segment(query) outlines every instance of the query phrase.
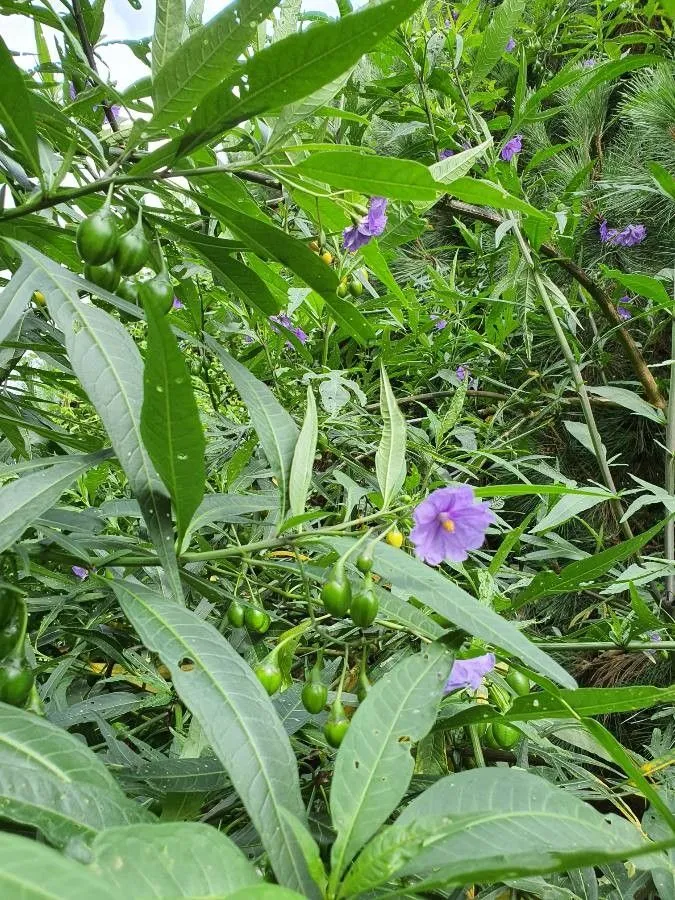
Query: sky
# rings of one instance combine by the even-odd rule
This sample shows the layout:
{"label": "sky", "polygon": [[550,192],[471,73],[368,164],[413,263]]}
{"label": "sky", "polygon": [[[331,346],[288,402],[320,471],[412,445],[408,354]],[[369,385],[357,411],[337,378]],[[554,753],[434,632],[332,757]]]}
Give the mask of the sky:
{"label": "sky", "polygon": [[[105,20],[101,42],[111,42],[149,37],[153,32],[155,7],[154,0],[141,0],[142,6],[136,11],[127,0],[105,0]],[[105,46],[99,46],[99,55],[110,70],[119,90],[123,90],[138,79],[149,74],[149,69],[140,62],[127,47],[121,44],[112,43]],[[21,54],[16,61],[27,70],[35,65],[35,43],[32,21],[26,17],[14,15],[0,18],[3,37],[10,50]],[[304,4],[308,9],[321,10],[336,16],[337,10],[334,0],[309,0]],[[205,0],[203,21],[207,21],[227,5],[223,0]],[[54,32],[50,29],[45,29],[49,43],[53,46]],[[64,11],[62,5],[57,2],[53,5],[58,12]]]}

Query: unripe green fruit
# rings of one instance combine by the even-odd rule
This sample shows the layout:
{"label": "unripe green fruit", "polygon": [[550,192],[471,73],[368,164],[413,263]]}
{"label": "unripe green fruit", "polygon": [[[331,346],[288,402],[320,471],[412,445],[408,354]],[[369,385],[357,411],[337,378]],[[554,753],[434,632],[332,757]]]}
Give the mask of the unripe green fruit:
{"label": "unripe green fruit", "polygon": [[331,747],[338,748],[341,744],[346,734],[350,724],[341,701],[336,699],[332,705],[330,715],[324,726],[324,736]]}
{"label": "unripe green fruit", "polygon": [[23,708],[29,696],[34,683],[34,677],[33,673],[24,660],[19,657],[12,657],[0,666],[0,702]]}
{"label": "unripe green fruit", "polygon": [[507,750],[512,748],[519,742],[522,733],[517,729],[508,724],[502,723],[493,723],[492,730],[495,741],[500,748]]}
{"label": "unripe green fruit", "polygon": [[313,714],[318,714],[323,710],[327,701],[328,691],[327,687],[322,682],[312,680],[311,675],[309,680],[305,682],[302,690],[301,697],[303,705],[307,711]]}
{"label": "unripe green fruit", "polygon": [[346,282],[340,282],[336,290],[338,297],[343,298],[347,297],[349,293],[349,288]]}
{"label": "unripe green fruit", "polygon": [[361,628],[365,628],[371,625],[376,618],[379,607],[379,602],[372,589],[367,588],[353,598],[350,607],[350,615],[355,624]]}
{"label": "unripe green fruit", "polygon": [[277,692],[281,686],[282,676],[281,670],[274,659],[270,658],[259,663],[255,670],[255,674],[265,689],[267,693],[271,696]]}
{"label": "unripe green fruit", "polygon": [[358,557],[356,561],[356,566],[359,571],[364,574],[370,573],[373,565],[373,559],[372,546],[364,550]]}
{"label": "unripe green fruit", "polygon": [[9,585],[0,585],[0,628],[6,626],[11,622],[15,615],[18,603],[19,593],[16,589]]}
{"label": "unripe green fruit", "polygon": [[530,693],[530,682],[527,676],[515,669],[511,668],[507,674],[505,680],[518,696],[523,696]]}
{"label": "unripe green fruit", "polygon": [[119,238],[114,258],[120,272],[124,275],[131,275],[137,273],[145,264],[149,256],[150,246],[145,236],[140,220],[133,228],[126,232]]}
{"label": "unripe green fruit", "polygon": [[247,607],[244,616],[246,626],[252,631],[262,634],[266,633],[270,626],[271,621],[269,615],[262,609],[255,607]]}
{"label": "unripe green fruit", "polygon": [[168,275],[164,273],[160,273],[153,278],[139,284],[139,295],[143,305],[148,307],[155,311],[166,315],[172,308],[174,296],[174,290]]}
{"label": "unripe green fruit", "polygon": [[114,255],[118,244],[118,237],[117,220],[109,207],[105,206],[83,220],[78,227],[76,235],[76,245],[81,258],[85,263],[95,266],[99,266],[111,259]]}
{"label": "unripe green fruit", "polygon": [[239,628],[243,627],[245,619],[245,609],[243,605],[234,599],[228,608],[227,617],[230,625],[235,628]]}
{"label": "unripe green fruit", "polygon": [[362,282],[358,279],[354,278],[349,281],[349,293],[354,297],[358,297],[362,295],[364,290]]}
{"label": "unripe green fruit", "polygon": [[84,273],[87,280],[110,292],[114,292],[117,288],[120,282],[120,274],[116,267],[114,260],[112,259],[100,265],[85,265]]}
{"label": "unripe green fruit", "polygon": [[0,630],[0,661],[6,658],[16,647],[22,632],[22,623],[19,617],[15,617]]}
{"label": "unripe green fruit", "polygon": [[348,612],[352,596],[350,581],[346,578],[342,569],[336,566],[332,573],[330,578],[324,585],[321,592],[321,601],[328,612],[335,617],[343,617]]}
{"label": "unripe green fruit", "polygon": [[138,304],[139,300],[139,292],[137,283],[126,278],[122,278],[116,290],[117,295],[123,299],[131,303]]}

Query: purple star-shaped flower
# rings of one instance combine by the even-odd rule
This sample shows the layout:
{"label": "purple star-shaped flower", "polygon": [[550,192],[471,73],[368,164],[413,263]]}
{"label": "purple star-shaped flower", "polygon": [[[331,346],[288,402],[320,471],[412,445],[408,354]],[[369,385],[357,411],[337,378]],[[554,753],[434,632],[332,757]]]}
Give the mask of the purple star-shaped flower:
{"label": "purple star-shaped flower", "polygon": [[633,301],[627,296],[623,296],[618,302],[616,308],[618,314],[620,318],[626,321],[632,318],[632,314],[630,310],[626,308],[626,305],[630,305]]}
{"label": "purple star-shaped flower", "polygon": [[522,134],[517,134],[508,141],[506,143],[503,147],[500,153],[501,159],[508,162],[515,156],[521,152],[522,148]]}
{"label": "purple star-shaped flower", "polygon": [[176,296],[174,296],[172,304],[172,309],[176,310],[183,309],[184,305],[180,299]]}
{"label": "purple star-shaped flower", "polygon": [[83,582],[90,575],[89,570],[83,567],[79,566],[72,566],[71,570],[74,575]]}
{"label": "purple star-shaped flower", "polygon": [[583,60],[581,64],[582,68],[593,68],[596,64],[596,59],[594,58],[588,58],[584,60]]}
{"label": "purple star-shaped flower", "polygon": [[622,229],[610,228],[604,218],[599,225],[599,234],[601,242],[614,246],[632,247],[638,245],[644,241],[647,235],[647,230],[645,226],[641,224],[629,224]]}
{"label": "purple star-shaped flower", "polygon": [[353,225],[345,229],[343,233],[344,248],[353,253],[367,244],[374,238],[382,234],[386,226],[387,221],[386,210],[388,202],[386,198],[378,197],[371,197],[367,214],[361,220],[358,225]]}
{"label": "purple star-shaped flower", "polygon": [[484,677],[495,668],[496,660],[494,653],[489,653],[476,657],[463,660],[456,659],[454,663],[444,688],[444,694],[463,688],[469,688],[476,690],[480,687]]}
{"label": "purple star-shaped flower", "polygon": [[464,381],[467,375],[467,369],[463,365],[459,365],[456,370],[455,374],[457,378],[460,382]]}
{"label": "purple star-shaped flower", "polygon": [[512,36],[508,41],[506,46],[505,49],[506,52],[511,52],[515,49],[516,45],[516,41]]}
{"label": "purple star-shaped flower", "polygon": [[[294,326],[292,321],[288,315],[282,312],[281,314],[270,317],[270,322],[277,323],[293,333],[298,340],[303,344],[307,343],[308,335],[300,328]],[[293,346],[291,342],[287,340],[286,346],[291,347]],[[275,331],[277,330],[272,326]]]}
{"label": "purple star-shaped flower", "polygon": [[469,550],[476,550],[483,544],[488,526],[496,520],[487,503],[476,499],[472,488],[468,485],[456,485],[435,490],[418,505],[413,514],[415,525],[410,534],[410,538],[415,547],[416,556],[432,565],[438,565],[445,559],[460,563],[467,558]]}
{"label": "purple star-shaped flower", "polygon": [[454,150],[447,148],[440,151],[439,155],[439,159],[442,160],[449,158],[455,155]]}

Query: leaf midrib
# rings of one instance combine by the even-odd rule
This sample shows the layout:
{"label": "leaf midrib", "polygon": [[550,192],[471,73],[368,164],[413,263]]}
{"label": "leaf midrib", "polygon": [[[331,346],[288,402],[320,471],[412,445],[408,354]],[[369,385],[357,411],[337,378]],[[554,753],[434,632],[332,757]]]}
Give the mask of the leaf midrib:
{"label": "leaf midrib", "polygon": [[[180,645],[190,651],[190,657],[199,665],[201,670],[220,694],[246,734],[249,745],[253,750],[255,757],[258,761],[259,769],[268,788],[268,796],[275,799],[272,805],[275,812],[275,817],[290,859],[296,874],[298,886],[303,884],[302,873],[298,871],[296,859],[288,840],[282,821],[282,817],[277,811],[280,807],[276,800],[276,794],[273,790],[267,774],[266,767],[262,765],[262,760],[248,728],[235,707],[229,699],[227,694],[213,677],[199,654],[193,652],[193,648],[176,630],[165,618],[160,617],[157,611],[140,596],[134,593],[125,585],[117,583],[124,590],[152,616],[157,620],[161,627],[165,628]],[[156,602],[161,605],[167,602],[159,597]],[[181,673],[180,667],[175,665],[177,673]],[[227,769],[227,765],[224,760],[220,760]],[[172,667],[172,663],[166,662],[167,666]],[[161,655],[162,650],[156,651]]]}

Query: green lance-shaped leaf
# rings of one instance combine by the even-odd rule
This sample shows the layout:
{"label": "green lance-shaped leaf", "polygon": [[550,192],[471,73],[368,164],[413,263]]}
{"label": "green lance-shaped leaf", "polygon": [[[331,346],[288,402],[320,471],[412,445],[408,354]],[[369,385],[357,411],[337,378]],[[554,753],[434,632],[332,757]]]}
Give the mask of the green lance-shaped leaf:
{"label": "green lance-shaped leaf", "polygon": [[[576,682],[558,663],[528,640],[517,627],[477,600],[440,572],[402,551],[381,542],[374,549],[374,570],[401,592],[416,598],[465,631],[520,658],[535,669],[563,686],[572,688],[576,687]],[[349,552],[356,542],[352,539],[329,537],[329,543],[341,554]]]}
{"label": "green lance-shaped leaf", "polygon": [[312,389],[308,385],[307,392],[307,406],[304,421],[296,445],[290,470],[289,491],[289,499],[290,511],[293,516],[301,515],[305,510],[305,506],[310,486],[318,435],[318,424],[316,403]]}
{"label": "green lance-shaped leaf", "polygon": [[39,285],[39,280],[34,268],[28,263],[23,260],[20,267],[0,294],[0,343],[8,338],[27,309],[32,295]]}
{"label": "green lance-shaped leaf", "polygon": [[118,459],[140,504],[150,535],[160,557],[167,590],[176,598],[183,597],[173,545],[174,540],[169,499],[142,441],[140,423],[143,398],[142,360],[134,342],[120,323],[104,311],[91,304],[84,304],[76,296],[77,287],[85,288],[85,283],[38,251],[27,245],[11,240],[10,245],[40,274],[41,290],[45,295],[51,315],[64,335],[69,359],[74,370],[105,426]]}
{"label": "green lance-shaped leaf", "polygon": [[433,201],[446,190],[443,185],[436,183],[428,167],[414,161],[375,155],[368,155],[350,150],[334,150],[311,154],[292,168],[292,172],[301,174],[339,189],[353,190],[365,194],[385,197],[397,200],[420,201]]}
{"label": "green lance-shaped leaf", "polygon": [[410,16],[420,4],[420,0],[386,0],[377,5],[309,31],[292,35],[256,54],[203,99],[193,116],[190,125],[179,147],[179,154],[183,155],[244,120],[298,101],[339,77],[399,24]]}
{"label": "green lance-shaped leaf", "polygon": [[675,702],[675,687],[657,687],[646,685],[637,685],[629,687],[607,688],[579,688],[575,690],[562,690],[555,694],[540,691],[515,698],[509,710],[503,713],[487,704],[473,706],[458,713],[440,718],[433,730],[440,731],[455,729],[466,725],[506,720],[512,722],[599,715],[633,711]]}
{"label": "green lance-shaped leaf", "polygon": [[432,644],[417,654],[407,657],[373,686],[355,714],[337,756],[331,789],[330,804],[332,819],[337,835],[331,858],[331,886],[334,890],[343,871],[359,850],[386,820],[405,794],[414,769],[414,761],[410,753],[411,745],[426,735],[433,725],[446,680],[453,662],[453,653],[439,644]]}
{"label": "green lance-shaped leaf", "polygon": [[[174,688],[199,722],[213,750],[223,763],[266,849],[277,879],[282,883],[316,897],[315,888],[300,849],[282,814],[283,807],[303,821],[306,817],[301,797],[295,757],[288,738],[266,692],[246,663],[215,628],[181,605],[166,601],[156,593],[133,581],[113,581],[111,585],[124,612],[149,650],[157,653],[170,671]],[[188,658],[195,664],[190,671],[184,671],[179,664]]]}
{"label": "green lance-shaped leaf", "polygon": [[542,778],[516,769],[484,768],[444,777],[414,800],[403,812],[395,824],[384,830],[367,846],[347,875],[340,896],[352,896],[366,892],[394,878],[427,876],[429,885],[463,884],[558,871],[649,852],[654,848],[632,824],[615,816],[608,817]]}
{"label": "green lance-shaped leaf", "polygon": [[230,73],[238,58],[251,41],[257,27],[274,9],[275,0],[237,0],[204,25],[193,32],[156,74],[153,67],[153,96],[155,109],[151,127],[164,128],[189,114],[205,95],[214,88]]}
{"label": "green lance-shaped leaf", "polygon": [[34,840],[0,831],[0,896],[17,900],[91,900],[95,897],[99,900],[119,900],[118,894],[96,875],[80,863]]}
{"label": "green lance-shaped leaf", "polygon": [[144,373],[144,397],[141,415],[141,433],[148,453],[173,500],[179,544],[187,530],[193,515],[203,499],[206,477],[205,454],[205,438],[185,359],[165,315],[148,304],[145,308],[147,323],[147,349]]}
{"label": "green lance-shaped leaf", "polygon": [[37,130],[33,114],[33,108],[23,72],[13,61],[12,56],[3,39],[0,37],[0,98],[0,124],[4,129],[8,139],[20,153],[25,162],[36,175],[42,174],[38,149]]}
{"label": "green lance-shaped leaf", "polygon": [[113,825],[152,821],[153,816],[139,804],[127,798],[99,759],[80,740],[42,718],[17,708],[0,703],[0,804],[4,817],[38,829],[50,843],[65,846],[73,837],[88,838]]}
{"label": "green lance-shaped leaf", "polygon": [[506,46],[523,14],[526,4],[526,0],[504,0],[492,17],[486,29],[472,68],[472,85],[477,85],[484,81],[505,53]]}
{"label": "green lance-shaped leaf", "polygon": [[269,388],[252,374],[248,369],[237,361],[214,340],[207,337],[206,343],[217,355],[247,407],[253,426],[257,433],[268,461],[278,481],[282,499],[282,512],[285,507],[288,490],[291,466],[299,432],[296,424],[290,415],[278,402]]}
{"label": "green lance-shaped leaf", "polygon": [[272,258],[286,266],[299,276],[322,297],[336,322],[350,335],[363,344],[373,339],[373,331],[364,316],[354,304],[337,296],[338,279],[332,269],[323,262],[302,242],[292,237],[272,223],[244,214],[232,206],[217,202],[200,193],[198,202],[220,219],[223,223],[245,241],[254,253],[264,259]]}
{"label": "green lance-shaped leaf", "polygon": [[186,16],[185,0],[157,0],[151,50],[151,63],[153,76],[155,79],[162,68],[179,47],[181,42]]}
{"label": "green lance-shaped leaf", "polygon": [[511,194],[502,186],[488,180],[468,177],[459,177],[448,186],[448,194],[466,202],[486,206],[519,211],[536,219],[552,220],[549,214],[536,208],[524,200]]}
{"label": "green lance-shaped leaf", "polygon": [[375,458],[376,475],[383,498],[383,508],[387,508],[403,486],[406,473],[406,423],[396,401],[385,369],[382,367],[380,375],[380,409],[383,421],[383,432]]}
{"label": "green lance-shaped leaf", "polygon": [[248,888],[252,898],[261,879],[240,849],[222,832],[211,826],[197,823],[179,822],[111,828],[95,838],[90,847],[93,858],[88,867],[122,898],[142,897],[146,900],[168,898],[226,897],[237,890]]}
{"label": "green lance-shaped leaf", "polygon": [[100,451],[86,456],[56,457],[53,465],[48,465],[40,471],[33,472],[5,485],[0,488],[0,554],[12,546],[21,536],[27,528],[47,510],[54,506],[62,495],[71,485],[77,477],[110,457],[109,451]]}

